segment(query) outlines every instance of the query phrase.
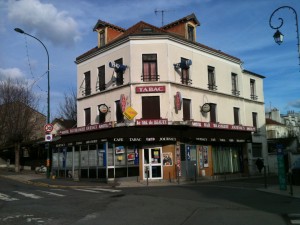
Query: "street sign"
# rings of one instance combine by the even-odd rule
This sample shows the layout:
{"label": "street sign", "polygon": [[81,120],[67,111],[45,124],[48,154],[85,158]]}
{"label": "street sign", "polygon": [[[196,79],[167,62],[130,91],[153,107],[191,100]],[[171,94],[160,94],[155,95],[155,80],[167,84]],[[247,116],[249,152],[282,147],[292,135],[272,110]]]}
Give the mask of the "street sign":
{"label": "street sign", "polygon": [[44,131],[47,133],[49,133],[53,131],[53,125],[51,124],[46,124],[44,127]]}
{"label": "street sign", "polygon": [[47,142],[51,142],[53,138],[52,134],[46,134],[45,137],[45,141]]}

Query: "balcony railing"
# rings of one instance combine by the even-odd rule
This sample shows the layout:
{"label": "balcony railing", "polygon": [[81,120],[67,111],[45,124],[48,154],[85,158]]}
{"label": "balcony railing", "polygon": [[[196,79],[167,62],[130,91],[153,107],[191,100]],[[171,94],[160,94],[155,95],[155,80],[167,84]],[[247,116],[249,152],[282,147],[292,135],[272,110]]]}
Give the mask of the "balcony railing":
{"label": "balcony railing", "polygon": [[209,90],[213,90],[213,91],[217,90],[217,86],[214,84],[208,84],[208,88]]}
{"label": "balcony railing", "polygon": [[146,75],[142,74],[141,76],[141,80],[144,82],[155,81],[159,81],[160,77],[161,76],[156,74],[152,75]]}

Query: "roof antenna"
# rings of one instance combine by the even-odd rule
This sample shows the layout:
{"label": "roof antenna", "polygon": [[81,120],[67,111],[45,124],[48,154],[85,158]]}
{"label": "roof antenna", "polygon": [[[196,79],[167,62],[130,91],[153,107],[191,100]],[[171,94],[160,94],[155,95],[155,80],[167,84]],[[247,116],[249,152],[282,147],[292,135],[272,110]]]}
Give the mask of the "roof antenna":
{"label": "roof antenna", "polygon": [[162,27],[164,24],[164,13],[170,11],[168,10],[161,10],[155,9],[155,11],[154,11],[157,16],[157,13],[161,13],[162,19]]}

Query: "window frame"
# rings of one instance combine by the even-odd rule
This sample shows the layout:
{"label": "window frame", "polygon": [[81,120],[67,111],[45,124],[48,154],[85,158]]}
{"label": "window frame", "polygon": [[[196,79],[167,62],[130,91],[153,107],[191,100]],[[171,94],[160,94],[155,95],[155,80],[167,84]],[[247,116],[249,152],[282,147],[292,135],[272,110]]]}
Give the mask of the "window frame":
{"label": "window frame", "polygon": [[209,111],[210,115],[210,122],[215,123],[217,123],[217,104],[213,103],[210,103],[210,113]]}
{"label": "window frame", "polygon": [[115,101],[116,113],[116,122],[119,123],[123,123],[124,121],[124,116],[122,110],[121,103],[120,105],[120,100],[116,100],[118,101]]}
{"label": "window frame", "polygon": [[91,73],[92,72],[88,71],[84,73],[84,78],[85,84],[84,95],[86,96],[91,94]]}
{"label": "window frame", "polygon": [[99,41],[100,47],[105,46],[106,43],[105,38],[106,40],[105,35],[105,31],[103,30],[102,29],[99,33]]}
{"label": "window frame", "polygon": [[237,107],[233,107],[234,119],[234,125],[240,125],[240,108]]}
{"label": "window frame", "polygon": [[215,67],[209,66],[208,67],[208,89],[211,90],[217,90],[216,81],[215,71]]}
{"label": "window frame", "polygon": [[[142,54],[142,81],[146,82],[151,81],[158,81],[159,78],[158,71],[157,65],[158,67],[157,60],[157,54]],[[155,71],[152,71],[153,66]],[[147,74],[145,69],[147,69],[148,74]]]}
{"label": "window frame", "polygon": [[238,86],[238,75],[235,73],[231,73],[231,77],[232,89],[232,94],[237,96],[241,94],[240,93]]}
{"label": "window frame", "polygon": [[160,100],[160,96],[142,96],[142,119],[161,119],[161,113]]}
{"label": "window frame", "polygon": [[190,121],[191,119],[191,99],[187,99],[183,98],[182,100],[183,110],[183,121]]}
{"label": "window frame", "polygon": [[98,83],[97,90],[102,91],[104,91],[106,89],[105,78],[105,65],[98,67]]}
{"label": "window frame", "polygon": [[[192,82],[190,78],[190,67],[185,66],[181,66],[181,83],[187,85],[191,85]],[[188,61],[188,59],[181,57],[181,65],[186,65],[186,61]]]}
{"label": "window frame", "polygon": [[91,108],[86,108],[84,109],[85,119],[85,126],[91,125]]}
{"label": "window frame", "polygon": [[257,128],[256,129],[257,132],[258,126],[258,116],[257,112],[252,112],[252,119],[253,127]]}
{"label": "window frame", "polygon": [[255,79],[250,79],[250,98],[253,100],[257,100],[258,98],[256,94],[256,83]]}
{"label": "window frame", "polygon": [[187,27],[187,39],[190,41],[195,41],[195,27],[191,25],[188,24]]}

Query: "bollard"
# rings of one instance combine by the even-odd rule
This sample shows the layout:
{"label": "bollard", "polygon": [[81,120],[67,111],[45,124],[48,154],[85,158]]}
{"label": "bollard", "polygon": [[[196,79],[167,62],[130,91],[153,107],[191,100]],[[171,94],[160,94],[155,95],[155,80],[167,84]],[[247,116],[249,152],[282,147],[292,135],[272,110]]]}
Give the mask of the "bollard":
{"label": "bollard", "polygon": [[290,195],[293,196],[293,175],[291,170],[288,174],[289,175],[290,189]]}
{"label": "bollard", "polygon": [[196,164],[194,164],[195,168],[195,183],[197,183],[197,169]]}

